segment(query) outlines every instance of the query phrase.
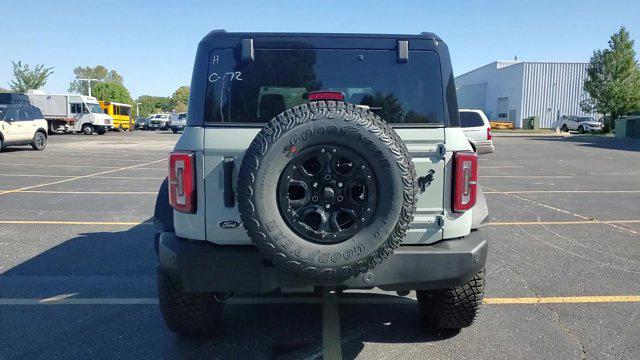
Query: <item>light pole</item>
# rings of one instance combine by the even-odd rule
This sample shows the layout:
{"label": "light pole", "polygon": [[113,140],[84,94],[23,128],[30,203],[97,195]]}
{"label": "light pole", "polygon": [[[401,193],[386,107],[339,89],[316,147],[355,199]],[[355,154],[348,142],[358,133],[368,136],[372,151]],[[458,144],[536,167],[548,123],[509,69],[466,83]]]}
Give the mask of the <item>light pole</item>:
{"label": "light pole", "polygon": [[139,117],[139,105],[141,105],[141,103],[136,103],[136,117]]}
{"label": "light pole", "polygon": [[76,80],[81,81],[87,81],[88,85],[88,96],[92,96],[91,89],[91,81],[100,81],[99,79],[87,78],[79,78]]}

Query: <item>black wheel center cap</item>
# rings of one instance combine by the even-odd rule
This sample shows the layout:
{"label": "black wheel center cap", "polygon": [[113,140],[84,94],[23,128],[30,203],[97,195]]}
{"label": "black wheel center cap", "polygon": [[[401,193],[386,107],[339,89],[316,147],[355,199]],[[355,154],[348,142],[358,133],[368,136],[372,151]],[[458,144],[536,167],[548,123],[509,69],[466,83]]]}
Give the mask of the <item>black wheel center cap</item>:
{"label": "black wheel center cap", "polygon": [[322,193],[323,200],[330,203],[334,201],[335,196],[335,192],[333,188],[329,187],[325,187],[323,190],[323,195]]}

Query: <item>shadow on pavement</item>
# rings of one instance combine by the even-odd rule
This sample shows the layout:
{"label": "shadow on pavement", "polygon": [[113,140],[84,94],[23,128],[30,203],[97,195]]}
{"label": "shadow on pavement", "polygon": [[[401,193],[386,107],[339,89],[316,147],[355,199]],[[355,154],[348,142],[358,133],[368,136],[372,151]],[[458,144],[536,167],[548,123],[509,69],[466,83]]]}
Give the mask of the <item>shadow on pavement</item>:
{"label": "shadow on pavement", "polygon": [[602,148],[615,150],[634,151],[640,151],[640,139],[630,138],[620,138],[595,135],[584,135],[580,136],[558,137],[531,138],[538,141],[542,140],[546,141],[567,142],[574,143],[579,146]]}
{"label": "shadow on pavement", "polygon": [[[268,359],[322,358],[323,301],[312,303],[278,303],[244,302],[240,304],[227,304],[219,333],[207,338],[184,338],[171,333],[164,325],[157,304],[132,305],[112,304],[40,305],[34,306],[0,305],[0,343],[9,344],[5,358],[83,358],[92,357],[117,358],[235,358]],[[70,298],[91,299],[156,298],[155,277],[157,260],[154,252],[153,227],[140,224],[125,231],[82,233],[27,260],[0,275],[0,298],[43,298],[64,294],[76,294]],[[382,294],[342,294],[341,299],[349,300],[339,306],[343,353],[345,359],[356,358],[368,343],[401,344],[432,342],[446,339],[454,334],[426,332],[420,325],[418,309],[415,300]]]}

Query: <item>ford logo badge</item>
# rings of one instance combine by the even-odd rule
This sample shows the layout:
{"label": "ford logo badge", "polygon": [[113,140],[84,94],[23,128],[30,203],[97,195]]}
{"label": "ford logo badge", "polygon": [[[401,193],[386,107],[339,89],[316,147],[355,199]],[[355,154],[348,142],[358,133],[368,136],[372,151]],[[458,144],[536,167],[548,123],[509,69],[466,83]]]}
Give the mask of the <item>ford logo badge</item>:
{"label": "ford logo badge", "polygon": [[241,224],[242,223],[234,220],[223,220],[218,223],[219,227],[223,228],[224,229],[234,229],[240,226]]}

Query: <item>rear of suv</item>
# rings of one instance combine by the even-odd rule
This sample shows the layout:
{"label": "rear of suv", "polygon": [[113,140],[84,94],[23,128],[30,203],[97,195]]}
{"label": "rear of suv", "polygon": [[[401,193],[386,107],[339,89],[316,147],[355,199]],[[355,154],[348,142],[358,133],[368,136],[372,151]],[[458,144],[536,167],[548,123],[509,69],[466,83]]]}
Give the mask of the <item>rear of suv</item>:
{"label": "rear of suv", "polygon": [[494,146],[492,138],[492,131],[490,122],[482,110],[470,109],[460,109],[459,113],[460,119],[460,123],[464,133],[474,149],[479,155],[493,153],[494,151]]}
{"label": "rear of suv", "polygon": [[213,331],[220,320],[225,300],[235,293],[261,294],[294,289],[299,291],[325,286],[339,289],[369,289],[375,287],[401,293],[415,290],[425,324],[437,328],[458,329],[472,324],[482,303],[487,242],[479,228],[487,217],[486,205],[477,181],[477,158],[460,127],[454,80],[446,44],[434,34],[400,35],[237,33],[214,31],[200,41],[193,70],[187,125],[169,158],[169,176],[158,193],[155,213],[156,245],[159,260],[158,283],[160,309],[170,330],[183,334],[200,334]]}

